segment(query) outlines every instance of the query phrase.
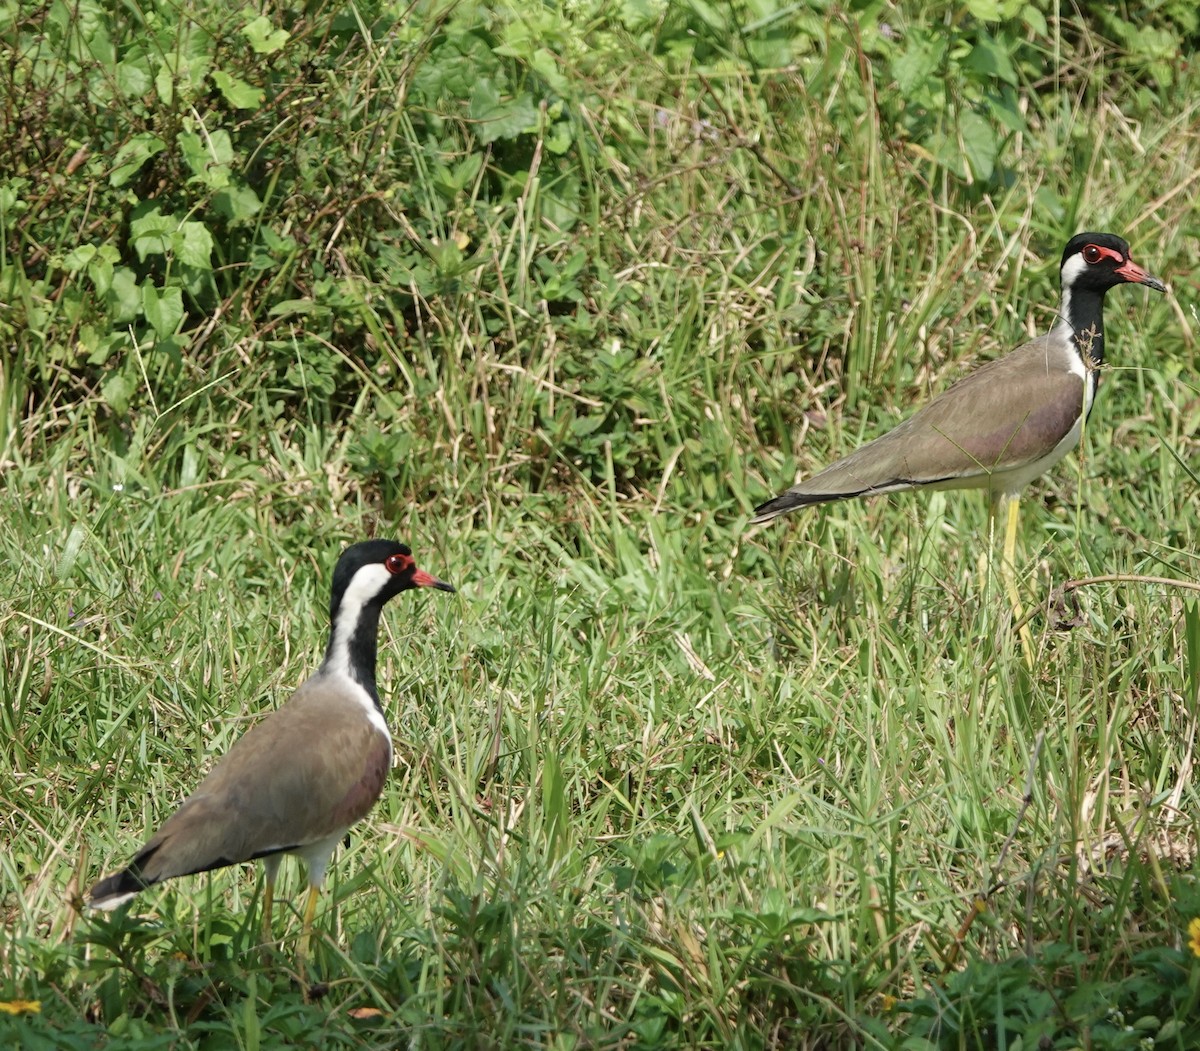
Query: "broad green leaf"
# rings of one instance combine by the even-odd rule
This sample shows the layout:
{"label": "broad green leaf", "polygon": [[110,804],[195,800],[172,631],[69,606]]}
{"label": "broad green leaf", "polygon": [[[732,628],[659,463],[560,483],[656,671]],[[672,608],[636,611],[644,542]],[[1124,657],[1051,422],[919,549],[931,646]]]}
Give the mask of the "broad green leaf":
{"label": "broad green leaf", "polygon": [[1016,92],[1006,90],[999,94],[988,95],[987,104],[990,115],[1006,129],[1015,133],[1024,133],[1028,131],[1028,125],[1024,116],[1020,111]]}
{"label": "broad green leaf", "polygon": [[130,225],[131,240],[141,262],[151,255],[165,255],[172,249],[177,225],[173,217],[160,215],[159,209],[155,208],[145,215],[132,221]]}
{"label": "broad green leaf", "polygon": [[107,303],[113,322],[120,324],[125,324],[135,319],[141,311],[141,293],[134,273],[125,266],[115,269],[106,298]]}
{"label": "broad green leaf", "polygon": [[485,78],[477,83],[469,105],[469,113],[473,123],[472,127],[475,135],[482,143],[490,143],[499,139],[511,139],[536,130],[538,125],[538,111],[531,97],[525,92],[512,99],[502,98],[493,81]]}
{"label": "broad green leaf", "polygon": [[146,59],[143,55],[140,59],[118,62],[114,68],[116,86],[120,93],[129,98],[137,98],[145,95],[151,88],[152,80]]}
{"label": "broad green leaf", "polygon": [[175,239],[174,249],[177,258],[185,264],[204,270],[211,270],[211,254],[213,246],[213,239],[210,232],[203,223],[195,221],[184,221]]}
{"label": "broad green leaf", "polygon": [[298,243],[295,238],[290,235],[281,235],[268,225],[265,225],[258,231],[263,242],[271,252],[280,254],[293,252],[297,249]]}
{"label": "broad green leaf", "polygon": [[990,22],[1001,21],[1002,13],[998,0],[967,0],[966,7],[970,14],[981,21]]}
{"label": "broad green leaf", "polygon": [[241,222],[251,218],[261,211],[262,205],[260,199],[253,189],[243,186],[229,186],[213,196],[213,205],[217,212],[234,222]]}
{"label": "broad green leaf", "polygon": [[1021,9],[1021,17],[1026,26],[1036,35],[1044,37],[1048,34],[1048,24],[1045,17],[1039,9],[1032,4],[1028,4]]}
{"label": "broad green leaf", "polygon": [[210,131],[204,136],[204,141],[211,164],[230,165],[234,162],[234,152],[230,134],[225,128],[217,128]]}
{"label": "broad green leaf", "polygon": [[119,252],[111,245],[106,244],[99,246],[86,245],[77,247],[64,261],[64,265],[73,270],[85,269],[97,293],[102,296],[107,294],[112,282],[114,271],[114,265],[120,258]]}
{"label": "broad green leaf", "polygon": [[105,403],[118,414],[123,414],[127,411],[130,400],[134,392],[134,388],[130,381],[119,373],[114,373],[101,382],[101,396]]}
{"label": "broad green leaf", "polygon": [[960,127],[966,158],[975,179],[982,181],[989,180],[993,172],[998,150],[998,142],[992,126],[979,114],[969,111],[962,114]]}
{"label": "broad green leaf", "polygon": [[[727,31],[726,19],[718,12],[718,6],[711,5],[703,0],[687,0],[686,7],[690,8],[709,28],[720,33]],[[719,5],[720,9],[724,9],[724,5]]]}
{"label": "broad green leaf", "polygon": [[[97,294],[105,296],[111,286],[114,273],[114,261],[101,250],[92,260],[88,266],[87,271]],[[112,251],[114,255],[118,254],[109,246],[104,246]]]}
{"label": "broad green leaf", "polygon": [[184,315],[181,290],[175,287],[159,290],[148,282],[142,289],[142,305],[144,316],[160,339],[173,336],[180,324]]}
{"label": "broad green leaf", "polygon": [[292,299],[275,303],[268,311],[269,316],[285,316],[303,314],[310,314],[319,309],[318,305],[311,300],[305,299]]}
{"label": "broad green leaf", "polygon": [[969,55],[965,64],[966,68],[987,77],[994,77],[1016,87],[1018,80],[1017,73],[1006,50],[1000,46],[988,34],[981,32],[975,46]]}
{"label": "broad green leaf", "polygon": [[106,338],[94,343],[87,359],[88,365],[103,365],[116,353],[123,348],[128,338],[123,332],[110,333]]}
{"label": "broad green leaf", "polygon": [[162,104],[169,107],[173,104],[175,79],[173,70],[165,64],[155,73],[154,82],[155,90]]}
{"label": "broad green leaf", "polygon": [[1067,212],[1062,195],[1052,188],[1045,186],[1040,186],[1035,195],[1035,206],[1039,214],[1044,215],[1048,222],[1061,223],[1065,221]]}
{"label": "broad green leaf", "polygon": [[546,82],[554,92],[560,95],[568,95],[571,90],[569,78],[564,75],[561,60],[551,52],[540,47],[534,53],[530,61],[531,66]]}
{"label": "broad green leaf", "polygon": [[286,30],[274,28],[271,22],[265,16],[260,16],[247,23],[241,30],[242,34],[246,37],[254,51],[259,54],[273,54],[285,46],[290,36]]}
{"label": "broad green leaf", "polygon": [[904,51],[891,62],[891,71],[901,92],[906,95],[910,94],[939,70],[946,48],[945,41],[931,39],[920,33],[914,31],[909,37]]}
{"label": "broad green leaf", "polygon": [[123,186],[135,176],[147,160],[163,150],[167,144],[156,135],[149,133],[138,133],[128,140],[118,149],[114,161],[114,166],[109,177],[110,184],[115,187]]}
{"label": "broad green leaf", "polygon": [[209,161],[209,155],[201,135],[191,132],[181,132],[176,139],[181,154],[185,162],[194,175],[200,175],[204,173]]}
{"label": "broad green leaf", "polygon": [[224,128],[205,133],[181,132],[177,139],[182,155],[193,175],[193,179],[216,191],[228,186],[232,178],[233,147],[229,133]]}
{"label": "broad green leaf", "polygon": [[603,415],[596,415],[576,416],[571,421],[570,427],[572,434],[579,438],[593,433],[603,425],[604,419]]}
{"label": "broad green leaf", "polygon": [[60,265],[73,273],[85,268],[92,260],[97,252],[97,246],[88,244],[78,246],[62,258]]}
{"label": "broad green leaf", "polygon": [[964,152],[956,135],[939,132],[932,135],[922,144],[913,144],[914,151],[920,156],[926,155],[935,162],[960,179],[965,179],[968,173]]}
{"label": "broad green leaf", "polygon": [[574,129],[569,121],[556,121],[544,135],[544,143],[547,150],[551,153],[557,155],[565,155],[574,143]]}
{"label": "broad green leaf", "polygon": [[236,109],[251,110],[256,110],[261,106],[264,95],[262,89],[258,88],[237,77],[218,70],[212,73],[212,78],[218,89],[227,102]]}
{"label": "broad green leaf", "polygon": [[14,178],[0,184],[0,215],[13,216],[20,214],[27,210],[27,206],[21,197],[28,186],[28,179]]}
{"label": "broad green leaf", "polygon": [[[154,79],[155,89],[164,105],[173,105],[176,101],[190,102],[205,92],[210,60],[205,52],[191,55],[171,52],[165,57]],[[190,36],[187,40],[194,49],[200,37]]]}

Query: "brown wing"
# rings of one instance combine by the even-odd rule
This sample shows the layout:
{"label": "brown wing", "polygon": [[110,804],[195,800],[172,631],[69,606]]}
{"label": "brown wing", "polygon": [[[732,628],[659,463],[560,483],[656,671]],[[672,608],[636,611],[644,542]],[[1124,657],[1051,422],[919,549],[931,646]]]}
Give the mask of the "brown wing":
{"label": "brown wing", "polygon": [[246,733],[147,843],[130,867],[146,886],[173,877],[224,866],[321,840],[357,822],[369,811],[382,789],[391,761],[391,740],[370,720],[357,699],[343,695],[336,686],[318,676],[301,687],[288,703]]}

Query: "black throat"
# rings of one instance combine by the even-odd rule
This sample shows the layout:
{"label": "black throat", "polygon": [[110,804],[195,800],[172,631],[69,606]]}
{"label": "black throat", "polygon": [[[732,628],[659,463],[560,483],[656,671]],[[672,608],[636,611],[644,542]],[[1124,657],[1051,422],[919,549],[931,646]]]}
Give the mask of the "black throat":
{"label": "black throat", "polygon": [[1062,316],[1070,330],[1072,339],[1084,362],[1092,370],[1098,369],[1104,363],[1104,339],[1103,310],[1105,291],[1084,287],[1077,287],[1064,292]]}

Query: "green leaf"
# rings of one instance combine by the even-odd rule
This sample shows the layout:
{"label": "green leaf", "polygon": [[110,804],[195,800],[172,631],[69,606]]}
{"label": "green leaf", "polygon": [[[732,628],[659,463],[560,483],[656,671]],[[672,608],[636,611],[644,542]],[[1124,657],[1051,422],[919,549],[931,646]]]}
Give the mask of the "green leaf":
{"label": "green leaf", "polygon": [[182,225],[175,239],[174,249],[177,258],[185,264],[204,270],[211,270],[211,254],[213,247],[213,239],[210,232],[203,223],[195,221],[186,221]]}
{"label": "green leaf", "polygon": [[226,101],[235,109],[250,110],[257,110],[261,106],[264,96],[262,89],[256,87],[237,77],[219,70],[212,73],[212,79]]}
{"label": "green leaf", "polygon": [[1014,133],[1024,133],[1028,131],[1028,126],[1024,116],[1020,110],[1016,92],[1006,91],[999,95],[990,95],[987,100],[988,110],[991,116],[1004,128]]}
{"label": "green leaf", "polygon": [[127,411],[134,389],[132,385],[125,377],[118,373],[114,373],[101,382],[101,396],[104,402],[116,413],[123,414]]}
{"label": "green leaf", "polygon": [[[155,89],[164,104],[172,105],[178,102],[191,102],[207,90],[206,83],[210,61],[209,54],[199,50],[204,35],[199,33],[187,36],[180,46],[180,50],[168,52],[163,58],[162,63],[154,78]],[[184,53],[189,47],[192,53]]]}
{"label": "green leaf", "polygon": [[213,205],[217,212],[233,222],[243,222],[252,218],[261,211],[262,205],[260,199],[253,189],[245,186],[230,186],[213,196]]}
{"label": "green leaf", "polygon": [[591,434],[598,430],[604,423],[604,415],[575,416],[571,421],[570,425],[571,433],[577,437],[583,437]]}
{"label": "green leaf", "polygon": [[201,136],[192,132],[181,132],[177,138],[177,144],[184,160],[195,176],[204,173],[207,167],[209,156]]}
{"label": "green leaf", "polygon": [[119,148],[114,159],[114,166],[109,177],[110,184],[115,187],[123,186],[135,176],[147,160],[164,150],[167,144],[156,135],[149,133],[138,133],[128,140]]}
{"label": "green leaf", "polygon": [[142,305],[144,316],[160,339],[172,336],[178,329],[184,315],[181,290],[177,287],[166,288],[161,291],[148,282],[142,289]]}
{"label": "green leaf", "polygon": [[966,179],[968,172],[964,162],[965,156],[957,137],[953,134],[947,134],[943,132],[936,132],[928,137],[921,145],[938,164],[959,179]]}
{"label": "green leaf", "polygon": [[171,106],[174,101],[174,73],[165,63],[154,76],[154,83],[156,92],[161,102],[166,106]]}
{"label": "green leaf", "polygon": [[86,361],[90,365],[103,365],[115,354],[123,350],[127,337],[123,332],[110,333],[105,339],[96,343],[92,348]]}
{"label": "green leaf", "polygon": [[61,260],[61,266],[73,273],[83,269],[88,265],[97,253],[97,246],[86,244],[76,247]]}
{"label": "green leaf", "polygon": [[1021,17],[1026,26],[1037,36],[1045,37],[1049,31],[1046,18],[1038,8],[1032,4],[1028,4],[1021,9]]}
{"label": "green leaf", "polygon": [[931,39],[921,33],[915,31],[908,37],[906,49],[891,62],[892,76],[896,79],[899,90],[906,95],[911,94],[940,69],[946,46],[944,41]]}
{"label": "green leaf", "polygon": [[551,52],[540,47],[533,54],[530,60],[530,65],[546,82],[553,91],[559,95],[568,95],[571,90],[569,78],[564,75],[561,60]]}
{"label": "green leaf", "polygon": [[966,6],[969,13],[978,20],[988,22],[996,22],[1001,20],[1002,14],[998,0],[967,0]]}
{"label": "green leaf", "polygon": [[246,37],[254,51],[259,54],[272,54],[282,49],[286,44],[291,35],[284,29],[274,29],[272,23],[264,16],[260,16],[247,23],[241,30],[242,34]]}
{"label": "green leaf", "polygon": [[999,46],[996,41],[987,34],[981,32],[975,46],[967,58],[965,68],[989,78],[994,77],[1016,87],[1018,81],[1017,73],[1006,50]]}
{"label": "green leaf", "polygon": [[105,296],[111,286],[114,274],[114,265],[120,258],[119,252],[112,246],[107,244],[100,247],[87,266],[87,272],[98,295]]}
{"label": "green leaf", "polygon": [[177,223],[172,217],[162,215],[157,207],[146,214],[132,221],[130,225],[131,241],[141,262],[151,255],[165,255],[172,249]]}
{"label": "green leaf", "polygon": [[546,133],[543,140],[546,148],[550,153],[561,156],[568,152],[574,141],[574,130],[570,121],[556,121]]}
{"label": "green leaf", "polygon": [[27,206],[22,198],[22,194],[28,187],[28,180],[17,178],[0,183],[0,216],[15,216],[27,210]]}
{"label": "green leaf", "polygon": [[538,111],[531,97],[526,92],[512,99],[503,99],[491,79],[483,78],[476,85],[468,107],[469,114],[474,122],[473,129],[477,138],[485,144],[501,139],[511,139],[536,130],[538,126]]}
{"label": "green leaf", "polygon": [[1034,197],[1035,204],[1038,214],[1045,215],[1046,221],[1060,224],[1066,221],[1067,211],[1061,194],[1048,186],[1040,186]]}
{"label": "green leaf", "polygon": [[117,63],[114,70],[116,87],[120,93],[129,98],[137,98],[146,94],[150,89],[152,80],[145,57],[143,56],[136,60],[130,60]]}
{"label": "green leaf", "polygon": [[141,311],[142,301],[139,287],[134,273],[126,267],[120,267],[114,272],[106,298],[106,302],[113,322],[119,324],[125,324],[135,319]]}
{"label": "green leaf", "polygon": [[989,122],[976,113],[970,111],[963,114],[960,121],[960,130],[967,161],[974,178],[980,181],[987,181],[992,176],[998,151],[998,142],[994,131]]}
{"label": "green leaf", "polygon": [[320,309],[319,305],[308,299],[294,299],[277,302],[268,309],[268,315],[273,317],[297,315],[312,314]]}
{"label": "green leaf", "polygon": [[233,178],[233,141],[223,127],[213,132],[198,134],[194,132],[180,132],[177,141],[188,168],[192,168],[192,181],[199,182],[213,190],[224,190]]}
{"label": "green leaf", "polygon": [[727,31],[727,26],[725,20],[714,6],[709,4],[703,0],[687,0],[686,6],[694,13],[711,29],[721,33]]}

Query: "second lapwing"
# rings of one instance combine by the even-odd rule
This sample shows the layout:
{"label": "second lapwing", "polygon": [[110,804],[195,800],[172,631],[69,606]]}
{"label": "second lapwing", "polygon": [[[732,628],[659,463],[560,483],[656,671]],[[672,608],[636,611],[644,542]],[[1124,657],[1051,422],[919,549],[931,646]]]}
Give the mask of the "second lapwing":
{"label": "second lapwing", "polygon": [[[1061,300],[1057,320],[1049,332],[968,374],[895,428],[757,508],[752,523],[764,522],[808,505],[910,489],[985,489],[991,494],[994,514],[1001,506],[1007,509],[1002,571],[1011,574],[1015,545],[1019,495],[1024,486],[1062,459],[1077,443],[1092,407],[1105,354],[1103,307],[1106,292],[1117,285],[1134,282],[1165,293],[1165,284],[1132,261],[1128,242],[1112,233],[1080,233],[1067,242],[1061,261]],[[1010,575],[1005,580],[1016,610],[1016,590]]]}
{"label": "second lapwing", "polygon": [[90,906],[112,910],[146,888],[170,879],[259,859],[264,862],[263,938],[269,942],[275,879],[283,855],[290,854],[305,860],[309,887],[297,957],[305,958],[319,892],[331,855],[349,827],[365,816],[381,793],[392,759],[392,743],[376,686],[377,635],[383,604],[403,591],[426,586],[452,592],[454,588],[417,567],[408,546],[389,540],[371,540],[348,547],[337,561],[332,584],[330,637],[321,667],[283,705],[244,734],[123,869],[99,881],[89,893]]}

